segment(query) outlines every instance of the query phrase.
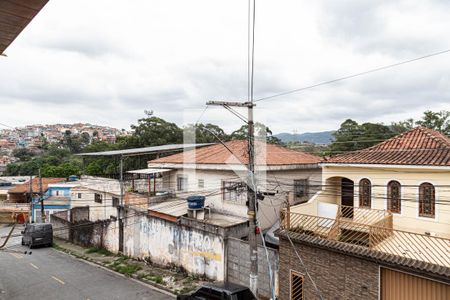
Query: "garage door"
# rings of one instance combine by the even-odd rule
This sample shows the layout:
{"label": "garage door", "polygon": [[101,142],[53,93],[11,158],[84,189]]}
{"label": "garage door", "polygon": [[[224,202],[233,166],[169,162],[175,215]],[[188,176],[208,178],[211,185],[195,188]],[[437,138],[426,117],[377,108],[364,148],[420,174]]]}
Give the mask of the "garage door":
{"label": "garage door", "polygon": [[446,300],[450,299],[450,285],[444,283],[431,280],[409,274],[388,269],[382,268],[381,271],[381,299],[384,300]]}

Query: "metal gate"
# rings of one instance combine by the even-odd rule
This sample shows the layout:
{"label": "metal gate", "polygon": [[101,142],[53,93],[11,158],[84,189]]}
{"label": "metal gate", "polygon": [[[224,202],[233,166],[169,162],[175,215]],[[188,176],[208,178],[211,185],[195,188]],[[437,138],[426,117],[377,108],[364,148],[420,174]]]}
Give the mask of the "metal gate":
{"label": "metal gate", "polygon": [[385,268],[381,268],[381,300],[446,300],[450,299],[450,285],[440,282],[389,269]]}

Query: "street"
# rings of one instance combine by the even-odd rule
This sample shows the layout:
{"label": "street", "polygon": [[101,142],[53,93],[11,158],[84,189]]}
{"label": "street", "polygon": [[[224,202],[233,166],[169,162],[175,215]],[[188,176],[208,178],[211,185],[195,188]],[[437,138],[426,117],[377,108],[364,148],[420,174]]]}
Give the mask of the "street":
{"label": "street", "polygon": [[[0,299],[11,300],[18,299],[82,299],[86,300],[117,299],[174,299],[171,296],[164,294],[138,282],[79,260],[52,248],[39,248],[30,250],[26,247],[20,245],[21,237],[17,236],[8,240],[7,249],[0,250]],[[0,236],[6,236],[10,228],[3,226],[0,230]],[[20,233],[23,227],[18,225],[14,233]],[[24,254],[25,251],[32,251],[32,254]],[[5,240],[1,237],[0,244]]]}

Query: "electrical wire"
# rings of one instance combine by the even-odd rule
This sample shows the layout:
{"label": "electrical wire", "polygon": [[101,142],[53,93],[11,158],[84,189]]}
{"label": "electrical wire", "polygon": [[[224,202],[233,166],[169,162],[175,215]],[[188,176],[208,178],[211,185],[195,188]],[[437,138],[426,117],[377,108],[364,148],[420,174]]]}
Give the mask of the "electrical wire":
{"label": "electrical wire", "polygon": [[284,92],[278,93],[273,95],[260,98],[255,100],[255,102],[263,101],[295,93],[303,91],[330,84],[361,76],[372,73],[387,69],[393,68],[399,66],[417,61],[428,58],[448,53],[450,49],[445,50],[437,52],[426,55],[412,59],[392,64],[379,67],[365,71],[350,75],[349,75],[331,80],[325,81],[318,83]]}

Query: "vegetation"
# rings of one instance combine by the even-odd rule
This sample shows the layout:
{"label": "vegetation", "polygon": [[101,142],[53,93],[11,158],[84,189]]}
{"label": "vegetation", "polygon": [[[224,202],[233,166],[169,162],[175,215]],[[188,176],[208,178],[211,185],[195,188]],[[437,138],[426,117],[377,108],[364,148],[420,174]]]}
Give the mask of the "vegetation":
{"label": "vegetation", "polygon": [[[97,140],[91,141],[89,136],[74,134],[68,130],[64,134],[62,140],[55,144],[48,143],[43,136],[40,149],[35,152],[25,149],[15,149],[13,155],[20,161],[8,165],[5,175],[37,175],[39,168],[44,177],[65,177],[84,174],[90,175],[105,176],[119,173],[119,161],[117,157],[91,157],[83,159],[75,154],[83,152],[94,152],[123,149],[183,143],[183,136],[195,136],[196,143],[217,143],[219,139],[223,141],[246,139],[248,125],[244,125],[230,134],[226,134],[222,128],[213,124],[191,124],[181,128],[174,124],[154,115],[152,111],[145,111],[144,117],[137,120],[137,124],[130,125],[133,131],[131,135],[118,137],[116,143],[112,144]],[[289,142],[287,146],[293,148],[320,155],[328,155],[367,148],[419,125],[439,131],[450,136],[450,111],[442,111],[438,112],[426,111],[421,119],[416,121],[412,119],[393,123],[389,125],[378,123],[367,123],[359,124],[352,119],[345,120],[334,134],[335,139],[333,143],[328,146],[296,142]],[[264,140],[270,143],[282,144],[281,140],[273,136],[271,130],[265,125],[261,123],[255,123],[255,139]],[[129,157],[124,160],[124,170],[145,168],[147,161],[156,157],[148,154],[147,156]]]}
{"label": "vegetation", "polygon": [[109,256],[114,255],[111,252],[103,248],[91,247],[92,248],[88,248],[86,251],[87,254],[94,253],[96,253],[100,255]]}

